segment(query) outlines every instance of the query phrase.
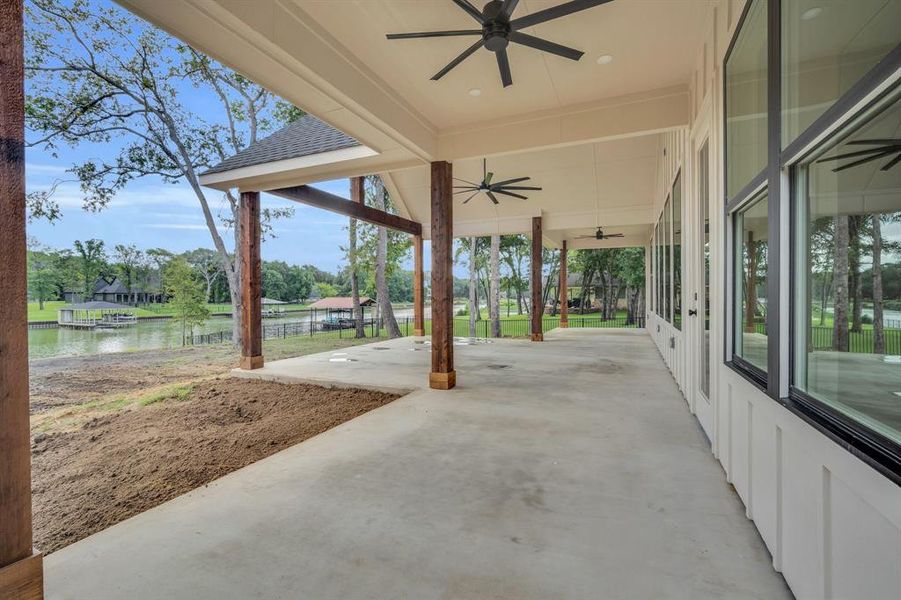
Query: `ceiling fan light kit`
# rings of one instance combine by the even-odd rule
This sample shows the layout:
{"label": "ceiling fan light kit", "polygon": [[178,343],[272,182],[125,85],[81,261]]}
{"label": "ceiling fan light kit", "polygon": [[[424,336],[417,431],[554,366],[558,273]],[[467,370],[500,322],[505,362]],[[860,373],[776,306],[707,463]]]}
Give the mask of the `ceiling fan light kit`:
{"label": "ceiling fan light kit", "polygon": [[440,37],[477,36],[481,38],[470,46],[434,75],[431,79],[437,81],[482,47],[495,53],[501,80],[504,87],[512,85],[512,76],[507,49],[510,43],[526,46],[572,60],[577,61],[583,56],[584,52],[524,33],[520,30],[607,3],[613,0],[574,0],[517,18],[511,18],[520,0],[489,0],[480,11],[468,0],[454,0],[452,1],[480,25],[479,29],[454,30],[392,34],[387,34],[387,39],[415,39]]}

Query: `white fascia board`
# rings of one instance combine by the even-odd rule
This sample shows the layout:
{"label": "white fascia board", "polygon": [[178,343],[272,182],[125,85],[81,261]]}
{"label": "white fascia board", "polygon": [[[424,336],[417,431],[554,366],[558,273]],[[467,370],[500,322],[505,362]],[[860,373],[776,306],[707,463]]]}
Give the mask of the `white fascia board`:
{"label": "white fascia board", "polygon": [[224,190],[240,186],[240,182],[253,178],[278,179],[280,174],[291,171],[297,171],[352,160],[371,157],[377,155],[375,151],[365,146],[357,146],[348,148],[305,156],[238,168],[222,172],[206,174],[199,177],[200,185]]}

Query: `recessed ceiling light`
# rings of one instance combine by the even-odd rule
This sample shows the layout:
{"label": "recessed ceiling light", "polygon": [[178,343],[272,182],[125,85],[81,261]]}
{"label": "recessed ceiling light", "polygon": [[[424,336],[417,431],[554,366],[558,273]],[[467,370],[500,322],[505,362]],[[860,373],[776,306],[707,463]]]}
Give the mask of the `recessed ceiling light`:
{"label": "recessed ceiling light", "polygon": [[602,65],[611,63],[613,60],[613,56],[608,54],[598,56],[597,63]]}
{"label": "recessed ceiling light", "polygon": [[823,9],[822,7],[812,7],[802,13],[801,18],[803,20],[811,20],[817,17],[822,13]]}
{"label": "recessed ceiling light", "polygon": [[479,88],[473,88],[468,91],[468,94],[473,97],[477,97],[480,96],[482,92]]}

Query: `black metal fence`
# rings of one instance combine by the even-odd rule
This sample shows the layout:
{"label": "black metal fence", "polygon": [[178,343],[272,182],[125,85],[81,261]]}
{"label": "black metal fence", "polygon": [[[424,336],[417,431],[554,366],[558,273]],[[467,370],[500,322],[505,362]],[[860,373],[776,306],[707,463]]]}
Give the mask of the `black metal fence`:
{"label": "black metal fence", "polygon": [[[853,353],[871,354],[875,353],[874,331],[871,327],[857,332],[848,331],[849,345],[848,352]],[[833,350],[833,326],[812,326],[809,331],[810,338],[808,343],[811,350]],[[884,354],[889,355],[901,355],[901,329],[885,328],[883,332],[885,345]],[[756,333],[766,335],[766,324],[758,322],[754,324]]]}
{"label": "black metal fence", "polygon": [[[318,321],[311,315],[307,320],[263,325],[262,336],[264,340],[276,339],[300,336],[327,336],[333,338],[351,338],[355,336],[355,322],[351,319],[342,319],[335,321]],[[629,318],[621,315],[614,318],[606,319],[596,316],[573,315],[569,317],[568,328],[643,328],[645,325],[643,317]],[[500,324],[500,337],[516,338],[529,337],[531,330],[531,321],[527,318],[501,319]],[[184,337],[184,345],[200,345],[222,343],[232,341],[232,330],[228,330]],[[456,318],[453,322],[453,334],[458,337],[472,337],[468,319]],[[364,319],[364,328],[368,337],[376,337],[379,332],[385,332],[382,320]],[[475,322],[475,337],[491,337],[491,321],[482,319]],[[542,331],[547,332],[560,326],[560,316],[543,316],[542,321]],[[413,318],[406,317],[397,320],[402,335],[406,336],[413,335]],[[431,334],[431,319],[424,322],[426,335]]]}

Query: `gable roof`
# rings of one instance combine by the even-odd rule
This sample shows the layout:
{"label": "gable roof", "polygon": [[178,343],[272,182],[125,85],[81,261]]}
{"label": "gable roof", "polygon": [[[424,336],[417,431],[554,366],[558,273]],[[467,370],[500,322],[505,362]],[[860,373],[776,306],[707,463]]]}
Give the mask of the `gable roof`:
{"label": "gable roof", "polygon": [[243,150],[205,171],[200,176],[230,171],[236,169],[307,156],[354,147],[363,146],[358,141],[311,115],[307,114],[296,121],[257,141]]}

